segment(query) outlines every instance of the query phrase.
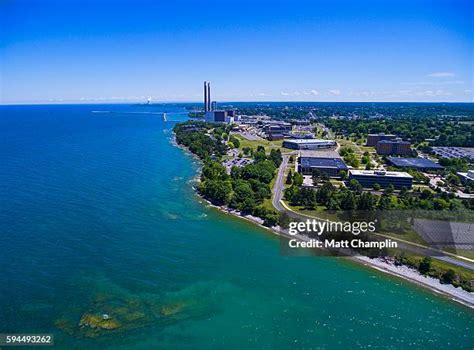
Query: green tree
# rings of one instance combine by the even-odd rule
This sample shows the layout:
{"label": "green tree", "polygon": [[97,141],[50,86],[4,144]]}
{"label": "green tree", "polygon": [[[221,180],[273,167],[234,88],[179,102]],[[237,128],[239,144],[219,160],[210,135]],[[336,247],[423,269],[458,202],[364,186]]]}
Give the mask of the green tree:
{"label": "green tree", "polygon": [[254,197],[254,193],[249,183],[243,180],[236,180],[233,184],[233,193],[231,201],[231,206],[238,209],[242,210],[243,209],[242,205],[247,198],[249,198],[253,199]]}
{"label": "green tree", "polygon": [[364,192],[358,197],[357,208],[359,210],[371,210],[375,209],[376,203],[376,198],[369,192]]}
{"label": "green tree", "polygon": [[349,185],[352,190],[359,192],[362,190],[362,185],[355,179],[351,179]]}
{"label": "green tree", "polygon": [[293,174],[292,170],[290,170],[287,176],[286,180],[286,184],[291,185],[293,181]]}
{"label": "green tree", "polygon": [[391,184],[385,188],[384,191],[384,195],[388,195],[387,196],[391,195],[394,191],[394,186]]}
{"label": "green tree", "polygon": [[314,209],[314,208],[316,204],[316,200],[315,191],[307,187],[303,187],[300,192],[302,205],[307,209]]}
{"label": "green tree", "polygon": [[433,205],[435,210],[442,210],[449,209],[449,203],[445,200],[441,198],[437,198],[433,200]]}
{"label": "green tree", "polygon": [[202,177],[201,175],[202,180],[210,179],[215,180],[224,180],[228,178],[228,176],[226,172],[226,168],[220,163],[216,161],[210,161],[205,163],[202,170]]}
{"label": "green tree", "polygon": [[280,149],[277,150],[273,149],[270,152],[269,159],[274,162],[275,166],[278,168],[282,162],[282,155]]}
{"label": "green tree", "polygon": [[385,210],[390,209],[392,205],[390,196],[386,195],[382,195],[379,200],[378,203],[377,208],[381,210]]}
{"label": "green tree", "polygon": [[230,141],[234,146],[236,148],[240,148],[240,141],[237,137],[233,136],[232,135],[229,139],[229,143]]}
{"label": "green tree", "polygon": [[331,197],[335,190],[334,186],[329,182],[325,182],[318,190],[316,193],[316,201],[321,204],[324,205],[328,202],[330,197]]}
{"label": "green tree", "polygon": [[209,200],[213,203],[219,205],[225,205],[229,204],[231,198],[232,192],[232,186],[230,181],[216,180],[205,180],[201,185],[199,189],[203,196]]}
{"label": "green tree", "polygon": [[300,173],[296,172],[295,172],[293,176],[293,184],[297,186],[301,186],[303,184],[303,180],[304,180],[302,175]]}
{"label": "green tree", "polygon": [[287,215],[289,214],[284,213],[280,213],[278,223],[279,226],[283,228],[288,228],[290,224],[291,220],[291,218]]}
{"label": "green tree", "polygon": [[441,278],[441,282],[447,284],[452,284],[455,280],[457,277],[455,271],[451,269],[448,270],[442,274]]}
{"label": "green tree", "polygon": [[425,256],[419,264],[419,269],[418,267],[419,272],[423,274],[427,274],[430,270],[431,268],[431,264],[432,260],[430,256],[429,258],[428,255],[426,258]]}
{"label": "green tree", "polygon": [[253,154],[253,149],[250,147],[243,147],[242,152],[243,150],[244,155],[248,156]]}
{"label": "green tree", "polygon": [[352,192],[348,191],[345,191],[342,196],[340,208],[344,210],[352,210],[356,209],[356,200],[355,196]]}

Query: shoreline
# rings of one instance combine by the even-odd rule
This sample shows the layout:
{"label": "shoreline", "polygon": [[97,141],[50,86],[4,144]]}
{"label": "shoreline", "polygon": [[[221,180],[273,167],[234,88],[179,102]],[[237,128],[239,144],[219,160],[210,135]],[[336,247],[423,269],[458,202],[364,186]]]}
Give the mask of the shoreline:
{"label": "shoreline", "polygon": [[[468,307],[474,310],[474,294],[464,290],[460,287],[456,287],[450,284],[442,284],[438,279],[422,275],[418,271],[407,266],[390,263],[381,258],[370,258],[363,256],[354,256],[350,257],[344,257],[358,265],[362,265],[386,274],[400,278],[439,295]],[[254,217],[250,215],[243,216],[238,211],[214,205],[198,194],[196,195],[212,208],[218,210],[222,213],[251,222],[268,231],[277,236],[289,237],[289,236],[272,227],[272,228],[262,225],[259,218]],[[301,240],[310,239],[305,236],[298,235],[296,236],[290,236],[294,239],[295,237]]]}
{"label": "shoreline", "polygon": [[[450,284],[443,284],[437,279],[420,274],[418,271],[403,265],[398,266],[388,262],[381,258],[376,258],[372,259],[364,256],[355,256],[347,258],[351,261],[378,271],[407,281],[432,292],[439,296],[440,295],[450,300],[466,306],[471,309],[474,309],[474,293],[467,292],[460,287],[456,287]],[[268,227],[263,225],[263,220],[257,217],[250,215],[243,215],[237,210],[213,204],[208,200],[199,194],[196,188],[192,186],[197,197],[202,200],[210,207],[228,215],[248,221],[280,237],[291,237],[280,231],[278,227]],[[201,169],[202,161],[186,147],[178,144],[173,137],[173,144],[180,148],[199,162]],[[291,236],[292,240],[296,238],[303,241],[310,238],[302,235]],[[191,181],[200,182],[199,170],[196,175]]]}

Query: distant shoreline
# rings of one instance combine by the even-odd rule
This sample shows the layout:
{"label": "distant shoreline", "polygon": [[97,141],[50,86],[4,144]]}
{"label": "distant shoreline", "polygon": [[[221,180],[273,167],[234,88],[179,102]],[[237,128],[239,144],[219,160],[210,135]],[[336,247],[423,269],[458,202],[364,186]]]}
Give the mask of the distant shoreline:
{"label": "distant shoreline", "polygon": [[[416,270],[412,269],[407,266],[397,266],[377,258],[372,259],[362,256],[349,257],[350,261],[366,266],[379,271],[415,284],[458,303],[468,307],[474,311],[474,294],[464,290],[460,287],[454,287],[453,285],[443,284],[437,279],[425,276],[421,274]],[[218,206],[213,204],[198,193],[197,189],[193,186],[194,191],[196,195],[207,204],[207,206],[217,210],[222,213],[238,218],[243,219],[256,225],[278,236],[290,237],[278,230],[278,227],[268,227],[263,225],[263,220],[259,218],[249,215],[244,215],[240,212],[223,206]],[[199,170],[193,180],[200,182],[199,176],[202,166],[202,161],[186,147],[178,144],[173,136],[172,144],[181,149],[191,156],[199,162]],[[297,239],[303,240],[310,239],[304,236],[298,235],[290,238]]]}
{"label": "distant shoreline", "polygon": [[[59,106],[66,105],[80,105],[84,106],[91,105],[117,105],[146,106],[175,105],[187,104],[192,105],[202,105],[201,99],[196,101],[157,101],[149,105],[141,101],[116,101],[112,102],[108,101],[89,101],[85,102],[77,101],[44,101],[32,102],[30,101],[22,102],[23,101],[0,103],[0,106],[50,106],[55,105]],[[244,104],[248,103],[257,104],[267,104],[271,103],[282,104],[351,104],[366,104],[370,105],[377,104],[457,104],[463,104],[472,105],[474,102],[470,101],[400,101],[377,101],[375,102],[367,101],[292,101],[228,101],[222,100],[220,104]]]}

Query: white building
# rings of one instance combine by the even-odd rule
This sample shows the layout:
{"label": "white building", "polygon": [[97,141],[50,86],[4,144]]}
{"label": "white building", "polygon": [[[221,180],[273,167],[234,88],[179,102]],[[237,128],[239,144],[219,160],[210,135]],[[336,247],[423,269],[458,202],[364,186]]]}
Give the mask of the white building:
{"label": "white building", "polygon": [[305,150],[309,150],[328,149],[335,148],[337,145],[336,141],[332,140],[314,139],[291,139],[283,141],[282,146],[286,148],[293,149]]}

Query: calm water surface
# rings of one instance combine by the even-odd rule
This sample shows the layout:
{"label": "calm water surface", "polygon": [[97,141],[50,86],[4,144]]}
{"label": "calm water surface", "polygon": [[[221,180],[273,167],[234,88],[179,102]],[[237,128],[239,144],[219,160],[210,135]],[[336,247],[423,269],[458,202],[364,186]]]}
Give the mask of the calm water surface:
{"label": "calm water surface", "polygon": [[[415,286],[336,258],[280,256],[278,239],[249,223],[223,215],[203,205],[193,192],[191,181],[198,167],[194,159],[172,144],[172,127],[182,116],[183,109],[173,106],[88,105],[84,106],[0,106],[0,332],[43,332],[55,334],[56,349],[223,349],[275,349],[394,348],[470,349],[474,347],[474,314],[471,310]],[[83,314],[100,315],[107,313],[122,326],[116,331],[97,331],[77,326]],[[159,111],[168,111],[169,122],[162,122]]]}

